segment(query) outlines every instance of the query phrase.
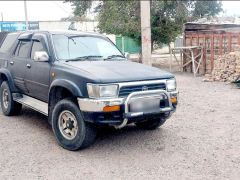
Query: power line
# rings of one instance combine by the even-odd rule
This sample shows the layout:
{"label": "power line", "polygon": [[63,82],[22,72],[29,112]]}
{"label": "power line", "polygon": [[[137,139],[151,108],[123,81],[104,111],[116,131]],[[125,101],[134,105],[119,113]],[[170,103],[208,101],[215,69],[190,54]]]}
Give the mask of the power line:
{"label": "power line", "polygon": [[56,2],[51,2],[54,3],[56,5],[66,13],[69,14],[70,12],[69,13],[66,9],[61,6]]}

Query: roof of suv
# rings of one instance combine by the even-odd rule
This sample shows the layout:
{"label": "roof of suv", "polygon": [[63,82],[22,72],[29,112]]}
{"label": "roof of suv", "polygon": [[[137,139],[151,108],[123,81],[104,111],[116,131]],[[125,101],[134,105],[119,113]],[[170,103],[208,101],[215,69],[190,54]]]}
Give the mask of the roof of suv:
{"label": "roof of suv", "polygon": [[64,31],[47,31],[35,30],[33,31],[27,31],[13,32],[10,33],[17,33],[21,34],[28,33],[37,33],[52,34],[58,34],[73,35],[88,36],[88,35],[90,36],[94,36],[107,37],[103,35],[98,33],[90,32],[73,31],[68,30]]}

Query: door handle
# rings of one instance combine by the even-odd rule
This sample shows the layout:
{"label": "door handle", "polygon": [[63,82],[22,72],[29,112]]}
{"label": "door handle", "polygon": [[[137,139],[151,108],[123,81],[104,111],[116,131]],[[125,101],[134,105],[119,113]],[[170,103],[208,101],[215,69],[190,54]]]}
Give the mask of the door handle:
{"label": "door handle", "polygon": [[9,62],[11,63],[9,64],[14,65],[14,62],[12,61]]}
{"label": "door handle", "polygon": [[26,65],[27,68],[31,68],[31,65],[29,64]]}

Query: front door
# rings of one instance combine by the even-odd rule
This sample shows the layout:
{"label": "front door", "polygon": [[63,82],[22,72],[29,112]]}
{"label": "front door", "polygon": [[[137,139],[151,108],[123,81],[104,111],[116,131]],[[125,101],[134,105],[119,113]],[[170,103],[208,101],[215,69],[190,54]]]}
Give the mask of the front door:
{"label": "front door", "polygon": [[25,80],[26,86],[29,92],[29,95],[40,100],[47,102],[48,100],[48,93],[50,81],[50,66],[49,62],[40,62],[34,61],[34,55],[36,51],[47,51],[44,45],[44,43],[38,40],[33,40],[33,42],[31,52],[31,58],[27,60],[27,65]]}

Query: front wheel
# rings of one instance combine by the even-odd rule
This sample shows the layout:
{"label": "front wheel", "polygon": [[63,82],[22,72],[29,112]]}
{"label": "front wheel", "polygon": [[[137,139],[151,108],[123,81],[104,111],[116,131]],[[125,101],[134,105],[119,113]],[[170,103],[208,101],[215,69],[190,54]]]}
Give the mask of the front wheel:
{"label": "front wheel", "polygon": [[137,123],[135,123],[136,125],[137,126],[142,129],[149,130],[154,130],[158,128],[164,124],[166,120],[166,118],[156,117],[158,118],[148,119],[145,121]]}
{"label": "front wheel", "polygon": [[1,105],[2,111],[5,116],[10,116],[19,114],[21,112],[22,106],[20,103],[14,101],[13,98],[13,97],[8,84],[5,80],[1,85],[0,90],[0,95]]}
{"label": "front wheel", "polygon": [[54,108],[52,115],[52,128],[58,142],[62,147],[68,150],[74,151],[85,148],[89,146],[94,142],[96,135],[96,129],[93,125],[86,122],[84,120],[78,106],[72,101],[68,99],[64,99],[57,103],[55,107]]}

